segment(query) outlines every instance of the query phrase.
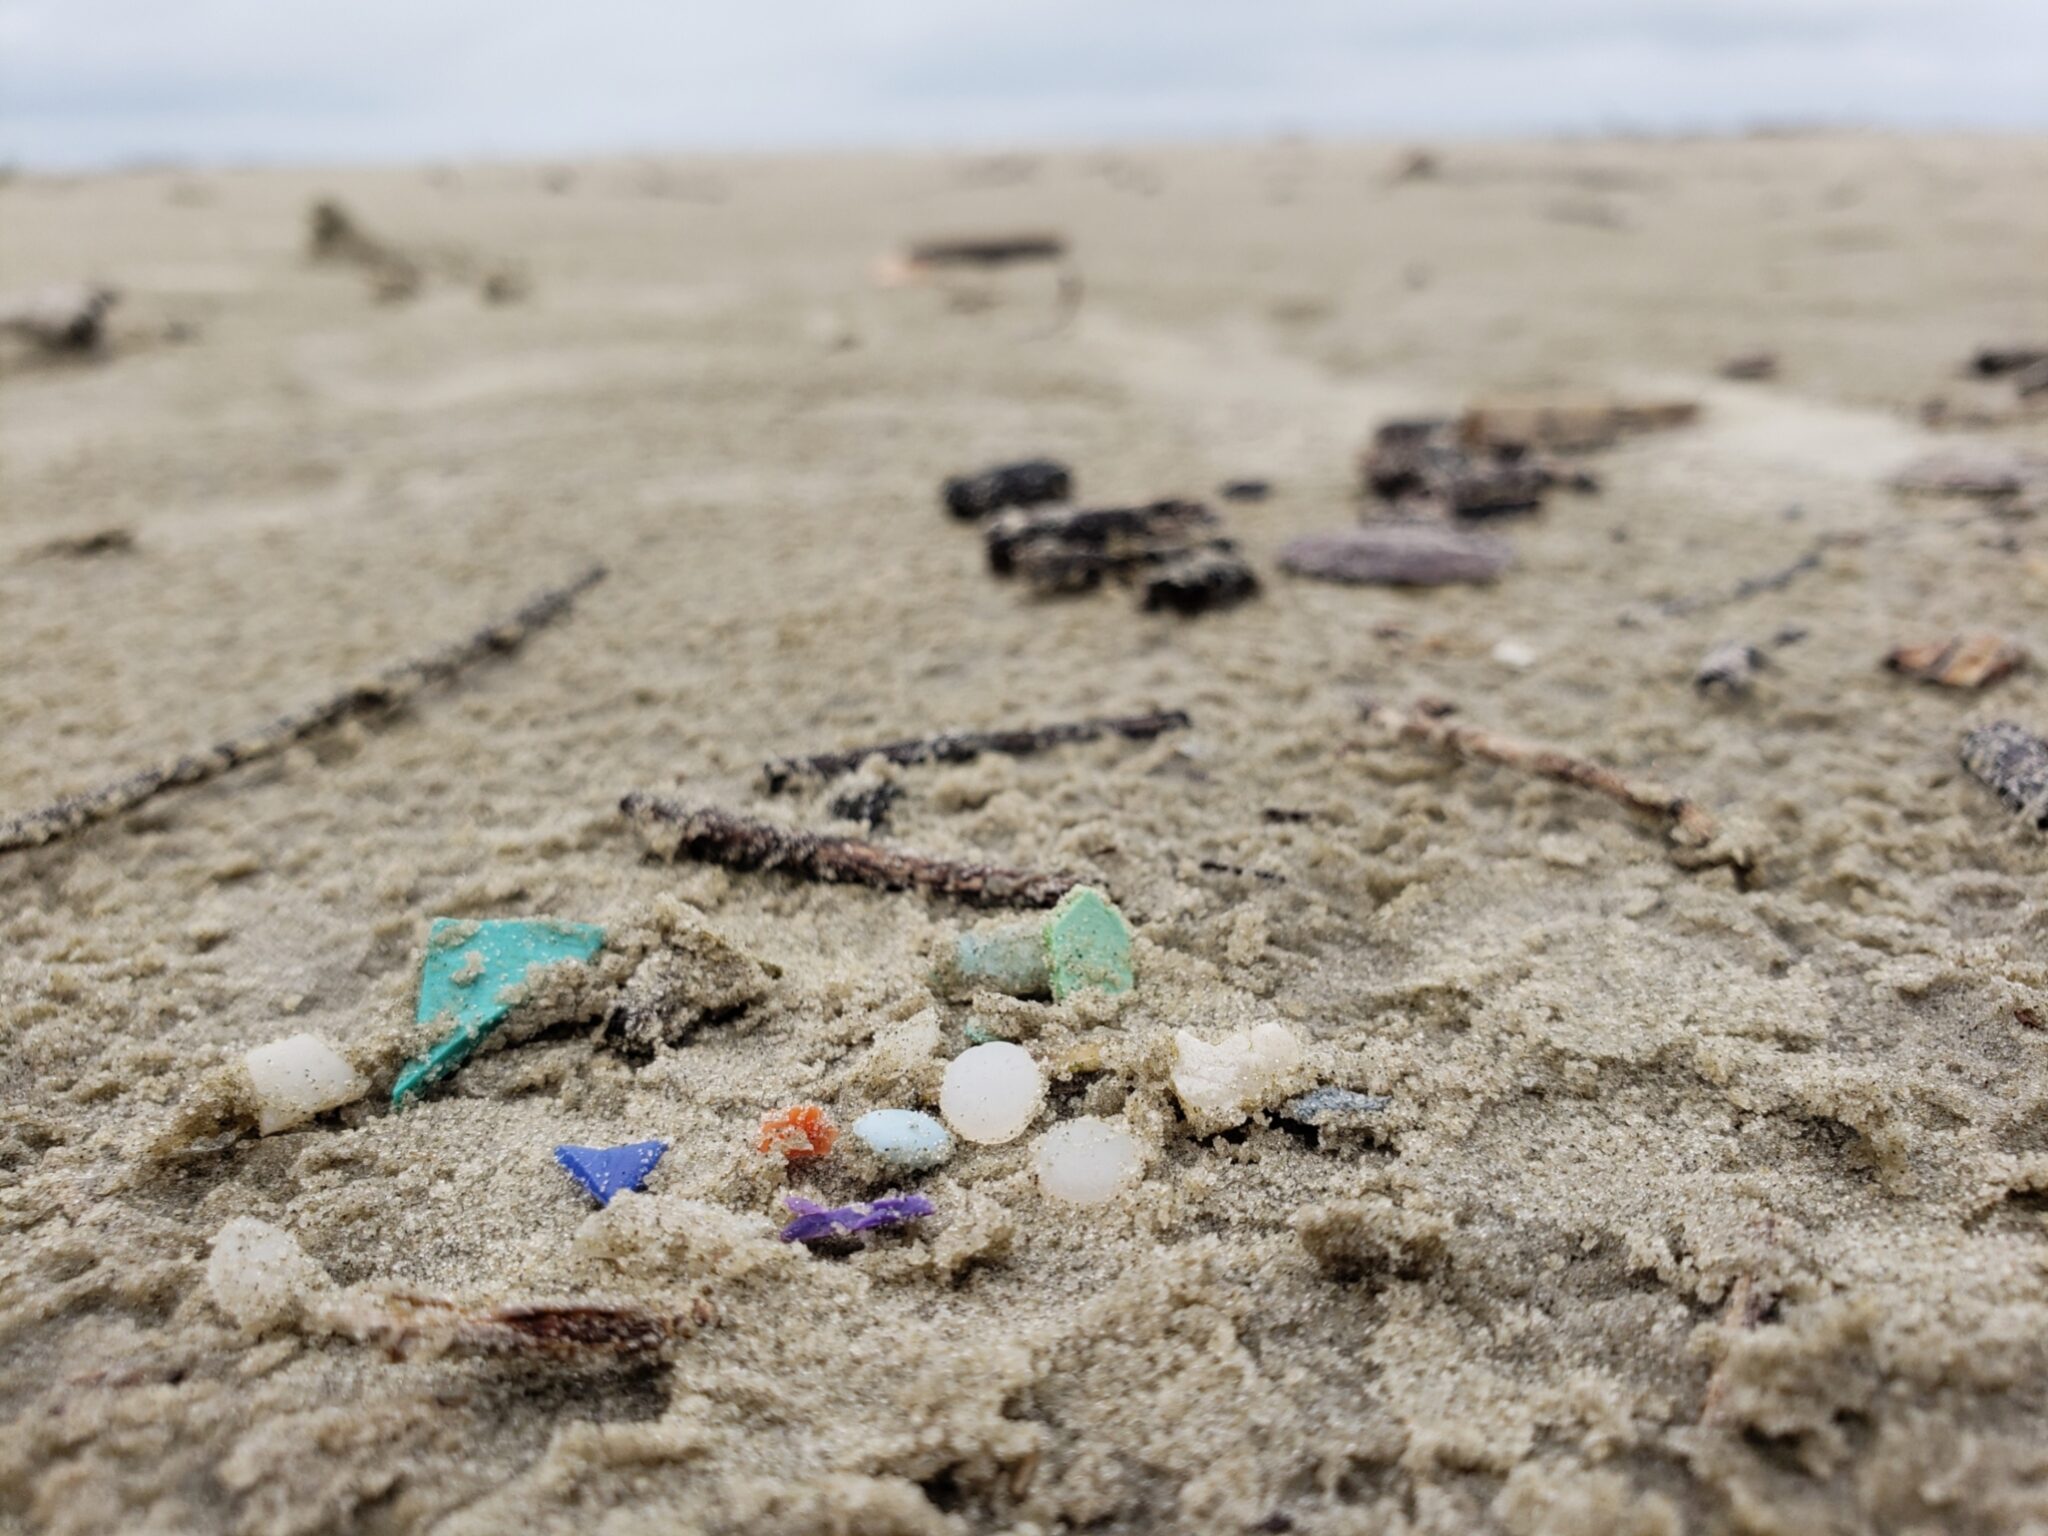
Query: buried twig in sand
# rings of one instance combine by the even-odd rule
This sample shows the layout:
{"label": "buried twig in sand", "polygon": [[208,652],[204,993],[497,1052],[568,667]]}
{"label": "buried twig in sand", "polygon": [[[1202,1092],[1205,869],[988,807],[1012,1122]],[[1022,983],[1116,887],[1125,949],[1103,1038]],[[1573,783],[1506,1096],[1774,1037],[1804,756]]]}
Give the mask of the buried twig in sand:
{"label": "buried twig in sand", "polygon": [[1634,782],[1613,770],[1553,748],[1503,737],[1474,726],[1455,724],[1446,718],[1456,707],[1437,701],[1421,701],[1405,712],[1366,699],[1360,706],[1367,723],[1465,760],[1484,761],[1597,792],[1628,808],[1664,821],[1670,841],[1687,856],[1684,862],[1706,866],[1727,864],[1742,878],[1753,866],[1748,854],[1730,849],[1707,855],[1719,832],[1714,819],[1694,802],[1659,785]]}
{"label": "buried twig in sand", "polygon": [[294,744],[354,718],[391,712],[432,684],[446,681],[489,655],[509,653],[567,611],[576,597],[603,577],[605,568],[594,565],[566,584],[537,593],[513,613],[436,652],[402,662],[313,705],[279,717],[240,736],[0,822],[0,854],[42,845],[71,835],[141,805],[166,790],[208,781],[250,762],[274,756]]}
{"label": "buried twig in sand", "polygon": [[476,1304],[404,1292],[349,1292],[309,1307],[310,1320],[318,1327],[382,1349],[395,1361],[423,1355],[505,1356],[567,1361],[596,1357],[652,1356],[712,1320],[710,1302],[698,1297],[686,1313],[661,1312],[633,1302]]}
{"label": "buried twig in sand", "polygon": [[741,870],[776,870],[819,882],[863,884],[886,890],[917,889],[986,906],[1050,907],[1079,882],[1075,877],[945,860],[849,837],[814,834],[744,817],[717,807],[690,807],[641,791],[625,795],[619,809],[637,827],[650,852],[669,858],[684,857]]}
{"label": "buried twig in sand", "polygon": [[770,793],[779,792],[799,778],[831,779],[851,772],[872,755],[900,765],[970,762],[985,753],[1018,756],[1029,755],[1058,746],[1092,741],[1111,735],[1144,742],[1168,731],[1188,728],[1191,722],[1185,711],[1171,710],[1135,716],[1101,717],[1007,730],[951,732],[805,756],[774,758],[763,765],[763,777]]}

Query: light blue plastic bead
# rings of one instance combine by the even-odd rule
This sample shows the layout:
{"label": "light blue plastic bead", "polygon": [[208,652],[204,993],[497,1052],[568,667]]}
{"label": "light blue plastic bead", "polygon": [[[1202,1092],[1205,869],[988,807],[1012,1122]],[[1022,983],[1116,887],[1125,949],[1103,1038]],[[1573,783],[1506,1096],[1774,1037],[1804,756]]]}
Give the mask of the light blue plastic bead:
{"label": "light blue plastic bead", "polygon": [[942,1165],[953,1153],[953,1141],[949,1132],[931,1115],[915,1110],[887,1109],[872,1111],[859,1117],[851,1126],[851,1134],[886,1165],[915,1172]]}

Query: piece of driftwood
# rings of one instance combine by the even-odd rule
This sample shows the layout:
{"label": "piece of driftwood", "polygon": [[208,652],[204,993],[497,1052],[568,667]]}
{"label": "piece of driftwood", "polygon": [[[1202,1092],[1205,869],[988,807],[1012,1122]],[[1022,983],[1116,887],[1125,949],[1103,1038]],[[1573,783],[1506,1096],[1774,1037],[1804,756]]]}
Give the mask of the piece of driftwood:
{"label": "piece of driftwood", "polygon": [[1513,548],[1504,540],[1434,523],[1414,522],[1377,524],[1299,537],[1284,546],[1279,557],[1282,568],[1300,576],[1343,583],[1425,587],[1457,583],[1488,583],[1496,580],[1514,564]]}
{"label": "piece of driftwood", "polygon": [[364,271],[378,300],[389,302],[412,297],[419,290],[425,274],[417,258],[369,234],[343,205],[333,199],[316,200],[309,211],[308,256],[315,262],[349,264]]}
{"label": "piece of driftwood", "polygon": [[1972,358],[1970,371],[1980,377],[1996,377],[2025,372],[2048,361],[2048,348],[2027,346],[1983,347]]}
{"label": "piece of driftwood", "polygon": [[831,752],[773,759],[763,764],[763,778],[768,791],[775,794],[800,779],[831,779],[851,772],[872,756],[900,765],[969,762],[985,753],[1020,756],[1112,735],[1143,742],[1170,731],[1189,728],[1191,721],[1185,711],[1173,710],[1132,716],[1100,717],[1004,730],[952,732],[898,740]]}
{"label": "piece of driftwood", "polygon": [[1051,459],[1041,458],[994,466],[978,473],[947,478],[942,488],[942,500],[947,510],[955,517],[969,522],[1008,508],[1026,508],[1069,499],[1073,493],[1073,476],[1068,466]]}
{"label": "piece of driftwood", "polygon": [[79,535],[64,536],[50,540],[32,549],[26,559],[88,559],[110,554],[125,554],[135,549],[136,539],[132,530],[124,527],[110,526]]}
{"label": "piece of driftwood", "polygon": [[1144,576],[1142,583],[1142,605],[1147,611],[1168,610],[1188,616],[1229,607],[1255,596],[1259,589],[1258,577],[1249,564],[1228,541],[1217,541],[1166,560]]}
{"label": "piece of driftwood", "polygon": [[[1695,802],[1660,785],[1634,782],[1616,771],[1551,747],[1523,742],[1449,720],[1453,707],[1439,702],[1420,703],[1406,711],[1366,700],[1361,706],[1366,721],[1403,739],[1427,745],[1461,760],[1488,762],[1595,792],[1663,823],[1670,841],[1692,856],[1712,845],[1719,831],[1712,817]],[[1746,856],[1730,853],[1701,862],[1730,864],[1742,875],[1750,868]]]}
{"label": "piece of driftwood", "polygon": [[744,817],[718,807],[692,807],[648,793],[634,791],[623,798],[619,809],[636,827],[650,852],[666,858],[684,857],[740,870],[773,870],[825,883],[858,883],[886,890],[917,889],[985,906],[1051,907],[1079,882],[1073,877],[940,859],[855,838],[810,833]]}
{"label": "piece of driftwood", "polygon": [[1028,262],[1055,261],[1065,258],[1068,248],[1064,236],[1048,232],[1030,232],[983,236],[938,238],[912,242],[904,249],[903,260],[911,268],[972,267],[989,268]]}
{"label": "piece of driftwood", "polygon": [[0,333],[15,334],[47,352],[75,353],[96,351],[103,341],[105,316],[118,301],[119,293],[108,287],[89,284],[73,284],[53,287],[0,302]]}
{"label": "piece of driftwood", "polygon": [[1953,688],[1979,689],[2017,670],[2027,659],[2023,648],[1998,633],[1974,632],[1931,642],[1895,646],[1884,658],[1885,668],[1915,679]]}
{"label": "piece of driftwood", "polygon": [[1701,412],[1697,402],[1686,400],[1625,401],[1605,398],[1538,398],[1524,400],[1511,398],[1474,404],[1459,418],[1459,436],[1468,444],[1494,443],[1526,445],[1533,448],[1561,452],[1580,452],[1608,447],[1627,436],[1690,425]]}
{"label": "piece of driftwood", "polygon": [[1734,381],[1765,381],[1775,378],[1779,367],[1778,355],[1771,352],[1754,352],[1727,358],[1717,370],[1721,377]]}
{"label": "piece of driftwood", "polygon": [[538,592],[513,613],[436,652],[397,664],[317,703],[279,717],[240,736],[0,822],[0,854],[38,846],[71,835],[134,808],[168,790],[207,781],[253,761],[275,756],[291,745],[328,730],[349,719],[389,713],[431,685],[446,681],[488,656],[510,653],[567,611],[577,596],[604,577],[603,567],[591,567],[568,583]]}
{"label": "piece of driftwood", "polygon": [[1995,792],[2010,809],[2032,822],[2037,830],[2048,831],[2048,741],[2010,720],[1998,720],[1968,732],[1961,743],[1961,759],[1967,771]]}
{"label": "piece of driftwood", "polygon": [[474,1355],[568,1362],[598,1358],[629,1358],[655,1355],[712,1321],[714,1312],[707,1298],[695,1298],[685,1312],[658,1311],[635,1302],[588,1302],[485,1304],[397,1291],[349,1292],[318,1304],[310,1318],[317,1326],[384,1350],[394,1362],[420,1355],[428,1357]]}

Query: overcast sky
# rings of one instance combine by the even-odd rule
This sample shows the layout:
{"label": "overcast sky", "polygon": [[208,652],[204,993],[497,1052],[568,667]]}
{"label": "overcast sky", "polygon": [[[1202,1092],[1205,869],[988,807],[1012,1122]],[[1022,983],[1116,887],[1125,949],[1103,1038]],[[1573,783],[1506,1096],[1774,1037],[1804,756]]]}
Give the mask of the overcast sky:
{"label": "overcast sky", "polygon": [[1382,136],[1736,128],[1760,121],[2008,128],[2048,126],[2048,0],[1226,0],[724,0],[0,0],[0,156],[18,165],[85,166],[136,161],[415,158],[664,149],[1005,143],[1301,133]]}

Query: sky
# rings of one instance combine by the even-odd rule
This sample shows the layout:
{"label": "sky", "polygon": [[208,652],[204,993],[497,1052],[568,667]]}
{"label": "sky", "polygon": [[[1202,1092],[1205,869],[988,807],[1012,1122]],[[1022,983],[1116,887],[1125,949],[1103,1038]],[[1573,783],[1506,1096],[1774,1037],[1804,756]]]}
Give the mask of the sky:
{"label": "sky", "polygon": [[1132,0],[724,0],[0,0],[0,161],[30,167],[75,168],[157,162],[285,162],[527,157],[666,150],[1008,145],[1271,136],[1442,137],[1630,131],[1687,132],[1815,123],[1893,127],[2048,128],[2048,0]]}

